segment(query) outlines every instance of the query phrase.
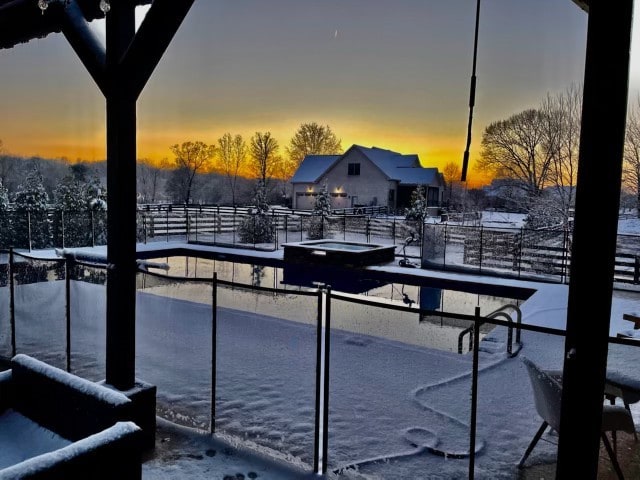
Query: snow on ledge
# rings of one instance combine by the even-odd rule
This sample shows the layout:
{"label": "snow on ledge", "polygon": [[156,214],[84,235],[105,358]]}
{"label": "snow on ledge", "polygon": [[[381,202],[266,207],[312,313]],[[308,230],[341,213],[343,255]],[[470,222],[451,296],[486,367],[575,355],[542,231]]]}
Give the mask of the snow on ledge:
{"label": "snow on ledge", "polygon": [[35,372],[39,373],[55,381],[92,396],[115,406],[129,403],[130,399],[125,395],[114,391],[90,381],[71,374],[65,371],[24,354],[18,354],[11,361],[15,363]]}
{"label": "snow on ledge", "polygon": [[0,471],[0,478],[21,478],[29,475],[36,474],[59,463],[67,462],[83,454],[97,449],[102,446],[120,439],[127,435],[140,430],[136,423],[130,422],[118,422],[113,426],[100,432],[68,445],[62,448],[30,458]]}

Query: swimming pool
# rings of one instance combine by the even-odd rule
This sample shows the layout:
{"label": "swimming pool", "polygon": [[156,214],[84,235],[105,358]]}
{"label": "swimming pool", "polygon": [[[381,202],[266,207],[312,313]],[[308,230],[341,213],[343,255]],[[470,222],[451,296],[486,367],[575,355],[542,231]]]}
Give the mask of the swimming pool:
{"label": "swimming pool", "polygon": [[[332,290],[354,298],[374,302],[380,307],[360,304],[343,299],[332,301],[332,327],[346,331],[393,340],[408,344],[457,352],[458,334],[470,325],[470,321],[442,316],[438,313],[473,315],[478,305],[485,316],[506,304],[520,305],[526,296],[522,295],[505,296],[497,293],[457,290],[454,285],[443,285],[411,283],[405,277],[402,281],[369,277],[367,270],[329,266],[288,265],[274,266],[254,264],[207,258],[173,256],[149,260],[153,262],[168,263],[169,269],[164,274],[175,277],[210,279],[215,272],[218,278],[239,286],[219,288],[218,305],[303,323],[314,323],[315,313],[304,300],[297,298],[296,292],[315,290],[318,283],[332,286]],[[201,285],[160,288],[160,294],[197,302],[208,302],[212,292]],[[278,289],[281,293],[266,292],[242,287],[243,285]],[[394,310],[393,306],[413,307],[417,310],[409,312]],[[150,293],[157,292],[151,284],[144,287]],[[422,314],[417,309],[430,310],[431,314]],[[483,333],[490,331],[491,327],[483,326]],[[291,276],[291,267],[295,273]]]}

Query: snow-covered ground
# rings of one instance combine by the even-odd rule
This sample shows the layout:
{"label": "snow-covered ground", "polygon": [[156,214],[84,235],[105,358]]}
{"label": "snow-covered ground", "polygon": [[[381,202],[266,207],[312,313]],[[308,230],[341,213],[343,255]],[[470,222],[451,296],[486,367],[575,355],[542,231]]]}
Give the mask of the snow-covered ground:
{"label": "snow-covered ground", "polygon": [[[316,297],[299,295],[247,294],[226,288],[221,292],[217,320],[216,431],[224,435],[216,439],[202,433],[210,427],[211,397],[211,288],[191,283],[167,283],[139,290],[137,300],[137,377],[158,386],[159,415],[172,422],[160,421],[159,453],[144,464],[142,477],[148,480],[175,478],[246,478],[275,479],[302,478],[301,471],[309,471],[313,457],[316,333],[313,321],[317,312]],[[329,471],[346,469],[340,477],[372,479],[406,478],[443,479],[467,478],[472,357],[415,345],[383,335],[334,328],[331,333],[329,417]],[[485,339],[480,358],[476,460],[476,479],[513,479],[516,475],[516,464],[541,422],[534,409],[530,384],[522,361],[504,354],[505,329],[497,328]],[[16,289],[17,336],[18,350],[62,367],[64,360],[64,281],[21,286]],[[103,286],[73,281],[72,286],[72,371],[94,381],[104,378],[104,320],[105,294]],[[522,305],[524,323],[564,329],[568,286],[418,270],[412,274],[457,281],[474,281],[536,289],[536,293]],[[546,368],[562,368],[563,337],[523,331],[521,353]],[[612,344],[609,357],[610,376],[640,384],[636,366],[640,360],[640,349]],[[611,316],[611,335],[632,328],[621,316],[625,313],[640,313],[640,293],[615,291]],[[8,291],[0,288],[0,349],[7,350]],[[555,456],[554,446],[540,441],[527,463],[550,462]],[[620,220],[621,233],[640,232],[638,219]],[[342,308],[331,320],[340,322],[339,315],[349,316],[349,308]],[[245,456],[243,443],[262,453]],[[369,267],[373,269],[385,268],[407,274],[408,270],[397,267]],[[636,424],[640,424],[640,412],[633,408]],[[189,425],[200,430],[186,429],[175,424]],[[292,470],[282,467],[282,462],[295,466]],[[101,249],[85,251],[100,256]],[[160,248],[151,244],[140,249]],[[279,255],[275,252],[254,255]]]}

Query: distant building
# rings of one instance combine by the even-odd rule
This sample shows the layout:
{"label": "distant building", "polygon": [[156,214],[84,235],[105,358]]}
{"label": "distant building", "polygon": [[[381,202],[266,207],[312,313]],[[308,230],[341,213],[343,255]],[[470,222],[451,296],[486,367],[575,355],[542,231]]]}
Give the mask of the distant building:
{"label": "distant building", "polygon": [[376,147],[369,148],[353,144],[343,155],[309,155],[304,158],[291,180],[293,188],[292,205],[293,209],[312,209],[318,194],[325,183],[331,196],[332,209],[367,206],[385,206],[392,210],[404,208],[409,205],[412,192],[419,186],[424,186],[429,206],[437,207],[441,205],[445,184],[444,178],[437,168],[423,168],[416,154],[405,155]]}

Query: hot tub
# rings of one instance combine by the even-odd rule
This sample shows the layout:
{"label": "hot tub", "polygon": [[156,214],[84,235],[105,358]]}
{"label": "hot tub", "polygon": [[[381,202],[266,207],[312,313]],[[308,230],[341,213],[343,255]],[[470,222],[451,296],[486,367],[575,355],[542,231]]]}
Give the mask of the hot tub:
{"label": "hot tub", "polygon": [[393,262],[395,258],[395,252],[396,246],[342,241],[327,239],[283,244],[285,262],[296,263],[307,263],[358,266],[363,266]]}

